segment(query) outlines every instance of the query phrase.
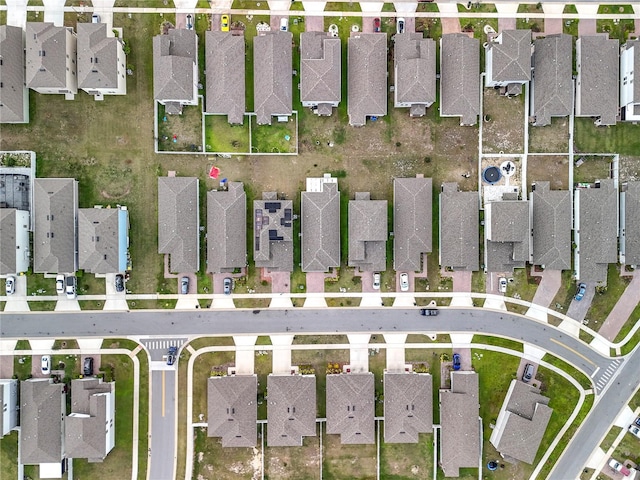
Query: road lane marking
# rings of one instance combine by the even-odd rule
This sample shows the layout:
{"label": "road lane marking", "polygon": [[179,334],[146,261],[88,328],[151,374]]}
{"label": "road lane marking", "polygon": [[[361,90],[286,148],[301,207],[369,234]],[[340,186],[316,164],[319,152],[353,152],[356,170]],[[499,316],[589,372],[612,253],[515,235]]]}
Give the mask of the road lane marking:
{"label": "road lane marking", "polygon": [[601,367],[597,367],[595,371],[592,373],[590,377],[593,378],[594,378],[597,373],[599,372],[600,368]]}
{"label": "road lane marking", "polygon": [[162,417],[166,416],[165,415],[165,372],[163,369],[162,374]]}
{"label": "road lane marking", "polygon": [[592,365],[596,367],[596,364],[580,353],[574,349],[557,340],[553,339],[555,338],[550,338],[551,341],[557,344],[562,346],[573,353]]}

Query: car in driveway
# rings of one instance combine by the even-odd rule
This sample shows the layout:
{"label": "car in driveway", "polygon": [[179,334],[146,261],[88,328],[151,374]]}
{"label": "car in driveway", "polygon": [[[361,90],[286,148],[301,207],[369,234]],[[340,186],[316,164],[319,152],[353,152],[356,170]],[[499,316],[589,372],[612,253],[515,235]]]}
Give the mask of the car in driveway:
{"label": "car in driveway", "polygon": [[424,308],[420,309],[420,314],[423,316],[437,316],[438,314],[439,313],[437,308]]}
{"label": "car in driveway", "polygon": [[381,31],[381,22],[380,18],[374,18],[373,22],[374,28],[374,32],[376,32],[376,33]]}
{"label": "car in driveway", "polygon": [[174,365],[177,354],[177,347],[175,346],[170,346],[168,350],[167,357],[167,365]]}
{"label": "car in driveway", "polygon": [[48,355],[43,355],[41,359],[41,373],[44,375],[49,375],[51,372],[51,357]]}
{"label": "car in driveway", "polygon": [[66,277],[66,289],[65,287],[66,297],[69,299],[75,299],[76,297],[76,277],[74,276],[70,276]]}
{"label": "car in driveway", "polygon": [[408,273],[401,273],[400,276],[400,291],[405,292],[409,291],[409,278]]}
{"label": "car in driveway", "polygon": [[65,276],[62,274],[60,274],[56,276],[56,290],[57,294],[63,294],[65,291]]}
{"label": "car in driveway", "polygon": [[578,286],[578,288],[574,298],[577,301],[581,301],[583,298],[586,292],[586,284],[581,282]]}
{"label": "car in driveway", "polygon": [[121,274],[117,274],[115,277],[115,288],[116,292],[123,292],[125,288],[124,285],[124,276]]}
{"label": "car in driveway", "polygon": [[523,372],[522,381],[526,383],[528,383],[532,380],[534,372],[534,368],[533,364],[527,363],[529,364],[526,364],[524,369]]}
{"label": "car in driveway", "polygon": [[189,292],[189,277],[184,276],[184,277],[181,278],[181,294],[188,294]]}
{"label": "car in driveway", "polygon": [[398,18],[396,23],[397,31],[398,34],[404,33],[405,27],[405,19],[403,18]]}
{"label": "car in driveway", "polygon": [[85,357],[83,364],[83,375],[85,376],[89,376],[93,375],[93,365],[94,361],[93,357]]}
{"label": "car in driveway", "polygon": [[374,290],[378,290],[380,289],[381,275],[379,272],[375,272],[374,274],[373,272],[373,280],[372,287]]}
{"label": "car in driveway", "polygon": [[288,19],[287,17],[283,17],[280,21],[280,31],[287,32],[288,30]]}
{"label": "car in driveway", "polygon": [[609,461],[608,465],[615,471],[625,476],[629,476],[631,472],[630,471],[625,465],[613,458]]}
{"label": "car in driveway", "polygon": [[6,278],[5,285],[5,291],[6,295],[11,295],[15,293],[15,284],[16,280],[14,276],[9,276]]}
{"label": "car in driveway", "polygon": [[460,354],[456,353],[454,353],[453,356],[453,362],[452,360],[453,366],[453,370],[456,371],[460,370],[461,368],[461,359]]}
{"label": "car in driveway", "polygon": [[629,427],[629,432],[636,437],[640,439],[640,427],[634,424]]}
{"label": "car in driveway", "polygon": [[227,32],[230,30],[229,15],[225,14],[221,16],[221,22],[220,24],[222,33],[223,32]]}
{"label": "car in driveway", "polygon": [[97,14],[93,14],[92,17],[92,23],[96,24],[99,23],[100,23],[100,16]]}
{"label": "car in driveway", "polygon": [[502,293],[506,293],[507,289],[507,279],[504,277],[500,277],[499,280],[499,292]]}
{"label": "car in driveway", "polygon": [[225,277],[223,283],[223,291],[225,295],[230,295],[232,290],[233,282],[231,278],[227,277]]}

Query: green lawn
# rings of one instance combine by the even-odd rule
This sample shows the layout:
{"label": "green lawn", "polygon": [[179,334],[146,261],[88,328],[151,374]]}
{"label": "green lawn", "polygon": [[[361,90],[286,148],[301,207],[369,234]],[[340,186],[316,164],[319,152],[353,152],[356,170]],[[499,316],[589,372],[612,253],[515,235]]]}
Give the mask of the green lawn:
{"label": "green lawn", "polygon": [[[629,122],[619,122],[615,126],[601,127],[596,127],[590,118],[575,118],[575,132],[574,139],[576,152],[595,153],[617,153],[623,155],[627,155],[640,156],[640,135],[637,135],[637,126]],[[577,172],[581,167],[575,170]]]}
{"label": "green lawn", "polygon": [[497,346],[510,349],[519,352],[523,352],[523,343],[504,338],[490,336],[478,335],[473,335],[473,343],[479,343],[489,345]]}
{"label": "green lawn", "polygon": [[245,118],[245,123],[242,125],[230,125],[227,120],[227,117],[222,115],[205,115],[205,128],[206,142],[205,147],[207,152],[236,153],[249,153],[249,118]]}
{"label": "green lawn", "polygon": [[18,434],[15,430],[6,435],[0,440],[0,478],[13,480],[18,478],[17,462],[18,456]]}
{"label": "green lawn", "polygon": [[[622,341],[640,319],[640,304],[634,310],[619,332],[614,341],[615,343]],[[625,353],[623,354],[629,353],[635,346],[640,340],[640,329],[622,349]]]}
{"label": "green lawn", "polygon": [[253,153],[295,153],[297,149],[296,124],[296,115],[288,117],[289,122],[278,122],[273,119],[271,125],[258,125],[256,121],[256,117],[251,117],[251,149]]}
{"label": "green lawn", "polygon": [[601,292],[597,290],[586,317],[589,321],[590,328],[598,331],[617,302],[630,282],[631,277],[625,276],[620,277],[618,265],[613,264],[609,264],[607,276],[607,285],[606,290]]}

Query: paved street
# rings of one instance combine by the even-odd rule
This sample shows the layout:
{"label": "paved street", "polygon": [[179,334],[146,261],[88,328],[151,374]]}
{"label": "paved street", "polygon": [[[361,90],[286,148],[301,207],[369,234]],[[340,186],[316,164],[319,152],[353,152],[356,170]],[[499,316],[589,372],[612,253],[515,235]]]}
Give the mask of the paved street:
{"label": "paved street", "polygon": [[150,388],[152,393],[151,398],[151,423],[150,428],[151,432],[149,474],[148,478],[152,480],[171,480],[175,478],[176,434],[176,370],[152,370],[151,375],[151,383]]}

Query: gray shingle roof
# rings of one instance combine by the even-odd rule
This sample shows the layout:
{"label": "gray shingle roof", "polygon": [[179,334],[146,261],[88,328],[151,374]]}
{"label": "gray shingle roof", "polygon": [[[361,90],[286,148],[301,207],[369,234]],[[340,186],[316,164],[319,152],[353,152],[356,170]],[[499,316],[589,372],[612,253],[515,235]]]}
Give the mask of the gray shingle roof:
{"label": "gray shingle roof", "polygon": [[550,190],[550,182],[535,182],[531,197],[532,208],[533,252],[533,265],[544,265],[546,269],[557,270],[566,270],[571,269],[571,231],[572,227],[571,204],[571,193],[567,190]]}
{"label": "gray shingle roof", "polygon": [[34,180],[34,223],[35,227],[34,236],[34,273],[74,273],[77,268],[77,228],[76,223],[78,207],[77,183],[76,179],[38,178]]}
{"label": "gray shingle roof", "polygon": [[324,272],[333,267],[340,266],[340,196],[337,183],[324,183],[322,192],[302,192],[301,196],[302,236],[302,271],[307,272]]}
{"label": "gray shingle roof", "polygon": [[[499,35],[494,42],[489,42],[487,46],[487,57],[491,56],[491,78],[495,82],[526,82],[531,80],[531,30],[503,30]],[[496,41],[501,38],[500,44]]]}
{"label": "gray shingle roof", "polygon": [[625,182],[625,210],[620,213],[624,216],[625,236],[625,263],[628,265],[640,265],[640,181]]}
{"label": "gray shingle roof", "polygon": [[348,106],[349,124],[353,126],[365,126],[367,116],[383,116],[387,114],[387,35],[383,33],[362,34],[348,38]]}
{"label": "gray shingle roof", "polygon": [[292,115],[292,44],[293,38],[290,32],[276,31],[254,37],[254,108],[258,124],[271,124],[272,115]]}
{"label": "gray shingle roof", "polygon": [[485,252],[486,262],[485,268],[489,272],[504,272],[511,271],[516,267],[524,267],[524,263],[530,260],[529,243],[530,239],[529,208],[528,202],[516,200],[495,201],[485,205],[485,226],[486,248]]}
{"label": "gray shingle roof", "polygon": [[422,271],[422,254],[432,252],[432,178],[394,178],[394,270],[399,271]]}
{"label": "gray shingle roof", "polygon": [[158,35],[153,38],[154,99],[160,101],[194,102],[194,84],[198,81],[194,77],[194,65],[197,66],[198,40],[195,30],[177,29],[172,29],[165,35]]}
{"label": "gray shingle roof", "polygon": [[362,271],[386,271],[386,242],[388,237],[387,200],[370,200],[369,193],[365,193],[356,193],[356,199],[349,201],[348,210],[348,222],[349,230],[348,241],[349,245],[348,266],[357,267]]}
{"label": "gray shingle roof", "polygon": [[28,101],[28,95],[25,89],[25,63],[23,30],[18,27],[6,25],[0,25],[0,51],[2,51],[2,63],[0,67],[0,81],[4,85],[0,90],[0,123],[19,123],[28,121],[28,107],[25,112],[25,101]]}
{"label": "gray shingle roof", "polygon": [[325,32],[304,32],[300,34],[301,66],[301,102],[312,102],[316,103],[331,102],[339,102],[341,98],[341,42],[339,38],[328,37]]}
{"label": "gray shingle roof", "polygon": [[16,248],[17,244],[16,229],[16,209],[0,208],[0,275],[16,273]]}
{"label": "gray shingle roof", "polygon": [[263,194],[263,200],[254,200],[253,211],[254,237],[253,239],[255,267],[265,267],[272,271],[293,271],[293,202],[289,200],[278,200],[276,192],[267,192]]}
{"label": "gray shingle roof", "polygon": [[328,434],[340,434],[342,444],[375,444],[374,405],[375,401],[374,382],[374,373],[369,373],[330,374],[326,375],[326,409],[327,419],[326,426]]}
{"label": "gray shingle roof", "polygon": [[267,379],[268,400],[267,413],[267,446],[302,446],[304,436],[316,436],[316,380],[315,375],[276,375],[270,374]]}
{"label": "gray shingle roof", "polygon": [[[623,45],[622,49],[625,50],[633,49],[633,63],[631,67],[634,72],[640,71],[640,40],[629,40]],[[633,94],[632,103],[640,103],[640,82],[635,81],[633,85]]]}
{"label": "gray shingle roof", "polygon": [[253,375],[243,376],[209,377],[207,387],[208,423],[208,437],[222,437],[222,447],[252,447],[256,445],[257,435],[257,376]]}
{"label": "gray shingle roof", "polygon": [[456,270],[464,270],[477,271],[479,267],[479,213],[478,192],[459,192],[457,183],[443,183],[439,205],[440,213],[439,218],[440,230],[440,266],[445,267],[450,267]]}
{"label": "gray shingle roof", "polygon": [[618,114],[619,98],[619,41],[615,39],[609,39],[607,35],[596,35],[592,36],[580,36],[576,42],[576,63],[578,73],[576,83],[576,116],[599,117],[601,125],[614,125]]}
{"label": "gray shingle roof", "polygon": [[199,268],[199,200],[198,179],[189,177],[158,177],[158,254],[170,254],[170,272],[197,272]]}
{"label": "gray shingle roof", "polygon": [[475,125],[480,111],[479,103],[480,93],[480,63],[479,40],[460,33],[444,34],[441,39],[440,66],[440,113],[444,116],[460,116],[462,125]]}
{"label": "gray shingle roof", "polygon": [[245,85],[245,42],[243,36],[236,36],[228,32],[206,31],[205,35],[206,47],[205,56],[207,76],[206,81],[206,112],[218,114],[227,115],[229,124],[242,124],[246,108]]}
{"label": "gray shingle roof", "polygon": [[451,390],[440,390],[441,456],[441,465],[446,477],[458,477],[460,468],[473,468],[478,466],[480,454],[479,397],[478,375],[474,372],[468,371],[451,372]]}
{"label": "gray shingle roof", "polygon": [[418,443],[420,433],[431,433],[433,428],[432,381],[432,376],[428,374],[402,373],[392,373],[384,372],[384,443]]}
{"label": "gray shingle roof", "polygon": [[573,37],[565,34],[558,34],[536,39],[534,43],[535,48],[533,56],[534,74],[532,85],[532,110],[531,115],[535,117],[535,125],[541,126],[551,124],[551,116],[569,116],[572,110],[573,92],[572,76],[573,72],[572,52],[573,46]]}
{"label": "gray shingle roof", "polygon": [[502,455],[509,457],[531,464],[533,463],[537,452],[545,432],[553,410],[548,407],[549,398],[540,395],[540,390],[515,379],[511,383],[490,439],[491,442]]}
{"label": "gray shingle roof", "polygon": [[43,463],[60,463],[63,458],[64,446],[63,448],[64,415],[66,408],[65,394],[63,392],[63,383],[54,384],[51,379],[31,379],[21,382],[20,401],[20,418],[21,432],[19,445],[21,462],[26,465],[31,465]]}
{"label": "gray shingle roof", "polygon": [[79,268],[92,273],[115,273],[119,271],[119,209],[112,209],[83,208],[78,210],[78,246]]}
{"label": "gray shingle roof", "polygon": [[617,241],[618,227],[618,193],[613,180],[600,180],[600,188],[576,189],[577,225],[577,241],[578,247],[576,251],[577,275],[579,281],[586,282],[601,282],[606,284],[608,263],[617,263],[618,245]]}
{"label": "gray shingle roof", "polygon": [[77,23],[77,59],[78,87],[83,89],[102,88],[118,88],[118,74],[122,75],[125,67],[124,65],[118,66],[118,52],[121,47],[121,38],[107,37],[107,23]]}
{"label": "gray shingle roof", "polygon": [[406,103],[431,105],[436,99],[436,45],[433,39],[423,37],[422,33],[408,33],[396,34],[394,38],[395,74],[395,103]]}
{"label": "gray shingle roof", "polygon": [[218,273],[245,267],[247,263],[246,234],[246,197],[243,182],[229,182],[227,191],[208,191],[207,196],[207,272]]}
{"label": "gray shingle roof", "polygon": [[72,35],[67,27],[58,27],[46,22],[27,22],[26,27],[26,82],[28,88],[54,88],[65,89],[67,85],[66,57],[67,53],[67,43],[72,41]]}

